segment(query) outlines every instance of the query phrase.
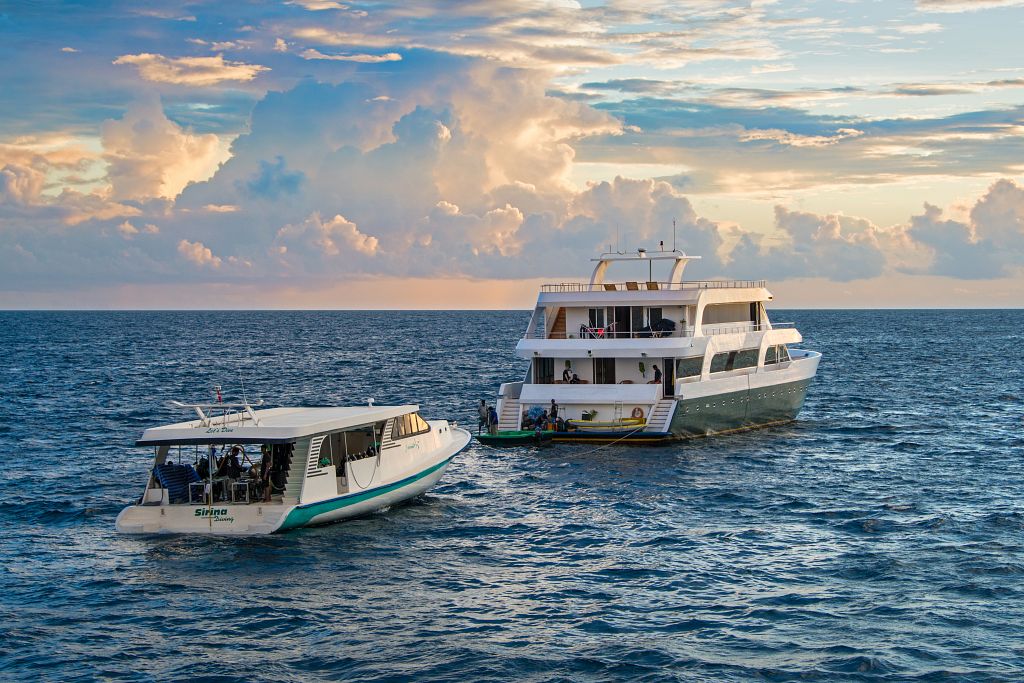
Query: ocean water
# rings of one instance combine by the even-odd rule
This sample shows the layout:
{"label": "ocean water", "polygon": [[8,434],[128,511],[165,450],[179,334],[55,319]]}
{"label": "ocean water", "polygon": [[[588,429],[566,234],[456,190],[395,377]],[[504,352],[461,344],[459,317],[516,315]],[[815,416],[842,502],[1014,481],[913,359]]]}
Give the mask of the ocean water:
{"label": "ocean water", "polygon": [[772,317],[797,321],[808,347],[825,354],[801,417],[790,425],[655,449],[581,446],[497,451],[475,446],[463,452],[434,491],[409,504],[354,521],[263,538],[127,537],[113,531],[116,513],[140,494],[152,454],[131,445],[145,427],[182,418],[166,401],[207,399],[212,384],[223,384],[226,398],[264,398],[270,406],[419,401],[425,414],[475,426],[475,403],[526,369],[511,351],[527,322],[528,312],[210,312],[0,313],[0,680],[390,681],[476,681],[1023,680],[1024,658],[1024,311],[1012,311],[789,311]]}

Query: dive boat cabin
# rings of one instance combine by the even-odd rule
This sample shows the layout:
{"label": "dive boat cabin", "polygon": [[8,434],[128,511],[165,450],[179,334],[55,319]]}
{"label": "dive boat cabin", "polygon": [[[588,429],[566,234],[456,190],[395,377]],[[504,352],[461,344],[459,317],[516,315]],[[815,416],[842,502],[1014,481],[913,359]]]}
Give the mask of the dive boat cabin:
{"label": "dive boat cabin", "polygon": [[[605,253],[597,259],[589,281],[543,285],[525,334],[516,345],[516,355],[530,363],[524,379],[500,385],[497,407],[499,432],[533,429],[540,420],[546,429],[557,426],[556,441],[572,441],[573,433],[592,434],[591,422],[609,438],[619,433],[635,437],[660,435],[675,439],[709,435],[786,422],[797,417],[821,357],[817,352],[795,348],[803,339],[793,323],[771,321],[766,307],[774,298],[763,280],[683,280],[686,264],[698,258],[677,250],[650,252],[641,249],[634,253]],[[611,266],[639,268],[643,275],[632,280],[611,281],[606,277]],[[657,266],[668,271],[667,279],[654,278]],[[555,402],[558,420],[550,420],[551,401]]]}
{"label": "dive boat cabin", "polygon": [[175,404],[194,411],[198,419],[147,429],[135,445],[153,448],[153,460],[142,497],[118,515],[115,528],[122,533],[264,534],[355,517],[413,498],[430,489],[441,477],[449,463],[470,442],[470,433],[444,420],[423,420],[416,405],[296,408],[286,407],[258,410],[246,403]]}

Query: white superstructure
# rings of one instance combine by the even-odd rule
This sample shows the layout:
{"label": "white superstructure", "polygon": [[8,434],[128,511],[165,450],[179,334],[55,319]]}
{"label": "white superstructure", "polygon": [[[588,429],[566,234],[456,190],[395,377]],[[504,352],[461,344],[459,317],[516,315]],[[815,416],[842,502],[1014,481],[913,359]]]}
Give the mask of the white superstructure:
{"label": "white superstructure", "polygon": [[[553,398],[559,406],[560,418],[617,422],[640,416],[645,420],[644,431],[668,433],[681,438],[760,426],[793,419],[801,408],[807,386],[816,373],[820,353],[790,348],[803,339],[792,323],[772,323],[765,306],[774,299],[762,280],[724,280],[685,281],[682,276],[688,263],[697,258],[679,251],[639,252],[633,254],[609,253],[597,259],[589,282],[543,285],[525,335],[516,346],[517,355],[531,362],[525,380],[503,384],[498,394],[499,429],[519,430],[525,413],[547,408]],[[640,269],[647,279],[608,281],[610,267]],[[652,278],[656,266],[668,266],[668,278],[660,281]]]}

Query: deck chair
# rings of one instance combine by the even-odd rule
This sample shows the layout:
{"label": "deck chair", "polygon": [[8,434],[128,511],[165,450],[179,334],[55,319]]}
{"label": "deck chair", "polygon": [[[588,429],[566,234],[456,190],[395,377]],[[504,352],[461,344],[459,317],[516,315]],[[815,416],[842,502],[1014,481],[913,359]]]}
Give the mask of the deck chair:
{"label": "deck chair", "polygon": [[651,291],[655,291],[659,290],[659,284],[656,282],[647,282],[646,285],[647,290]]}
{"label": "deck chair", "polygon": [[604,283],[603,286],[605,291],[617,291],[617,287],[615,284],[609,283]]}
{"label": "deck chair", "polygon": [[626,289],[630,291],[639,291],[639,287],[637,282],[626,282]]}
{"label": "deck chair", "polygon": [[199,475],[190,464],[172,464],[167,463],[154,466],[154,475],[163,487],[168,490],[169,503],[189,503],[189,484],[202,482]]}

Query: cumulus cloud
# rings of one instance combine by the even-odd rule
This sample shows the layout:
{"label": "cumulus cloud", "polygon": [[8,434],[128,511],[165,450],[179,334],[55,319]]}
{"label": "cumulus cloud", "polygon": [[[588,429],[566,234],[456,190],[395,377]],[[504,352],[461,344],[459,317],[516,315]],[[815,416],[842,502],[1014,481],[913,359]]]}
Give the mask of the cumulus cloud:
{"label": "cumulus cloud", "polygon": [[219,268],[222,264],[222,259],[214,255],[211,249],[205,246],[202,242],[198,241],[193,242],[186,239],[181,239],[177,246],[178,253],[187,261],[199,267],[206,267]]}
{"label": "cumulus cloud", "polygon": [[284,261],[301,269],[312,261],[341,259],[351,261],[358,258],[374,256],[378,250],[379,242],[376,237],[362,233],[355,224],[339,214],[324,222],[319,213],[313,213],[300,224],[283,226],[277,233],[272,252],[281,255]]}
{"label": "cumulus cloud", "polygon": [[142,53],[133,55],[123,55],[114,60],[115,65],[134,65],[143,79],[154,82],[196,86],[210,86],[232,81],[244,82],[252,80],[269,68],[264,66],[224,60],[223,56],[170,58],[159,54]]}
{"label": "cumulus cloud", "polygon": [[227,153],[216,134],[198,134],[182,128],[167,118],[158,100],[151,98],[133,104],[121,119],[106,121],[102,127],[102,141],[113,197],[117,199],[137,199],[153,197],[175,197],[189,182],[209,178],[220,163],[227,158]]}
{"label": "cumulus cloud", "polygon": [[1004,276],[1024,266],[1024,189],[1011,180],[1003,179],[992,185],[986,194],[975,203],[966,221],[947,218],[939,207],[925,203],[925,213],[912,217],[908,234],[931,251],[932,260],[927,273],[970,279],[985,279]]}
{"label": "cumulus cloud", "polygon": [[44,177],[42,173],[30,167],[13,164],[8,164],[0,168],[0,203],[29,204],[38,202],[44,183]]}

